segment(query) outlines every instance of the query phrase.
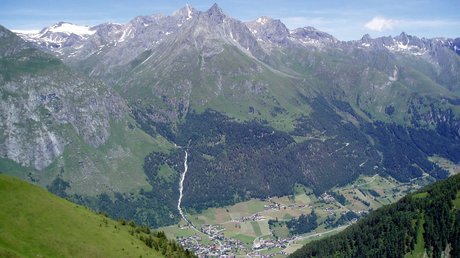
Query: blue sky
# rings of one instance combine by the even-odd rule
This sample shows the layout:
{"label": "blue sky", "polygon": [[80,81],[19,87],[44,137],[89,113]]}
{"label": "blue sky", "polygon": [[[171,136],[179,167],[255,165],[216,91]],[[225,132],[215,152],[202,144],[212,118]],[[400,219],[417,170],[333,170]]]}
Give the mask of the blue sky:
{"label": "blue sky", "polygon": [[2,0],[0,11],[0,24],[10,29],[23,30],[40,29],[60,21],[66,21],[83,25],[94,25],[106,22],[126,23],[133,18],[140,15],[163,14],[169,15],[174,11],[188,4],[201,11],[207,10],[214,2],[218,3],[225,13],[235,18],[245,21],[253,20],[261,16],[268,16],[282,20],[291,29],[306,26],[312,26],[329,33],[342,40],[358,39],[367,33],[374,37],[399,34],[403,31],[413,35],[430,38],[440,36],[455,38],[460,36],[460,0],[320,0],[316,1],[306,0],[233,0],[217,1],[219,0],[203,1],[192,0],[186,1],[149,0],[90,0],[66,1],[44,0],[37,1],[31,0]]}

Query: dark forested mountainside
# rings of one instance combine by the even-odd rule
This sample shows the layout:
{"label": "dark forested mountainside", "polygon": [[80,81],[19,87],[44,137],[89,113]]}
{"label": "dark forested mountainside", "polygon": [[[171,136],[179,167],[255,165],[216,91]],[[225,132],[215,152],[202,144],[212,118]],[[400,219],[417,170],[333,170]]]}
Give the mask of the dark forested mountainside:
{"label": "dark forested mountainside", "polygon": [[[334,104],[322,99],[317,99],[309,104],[315,107],[321,105],[321,112],[313,112],[310,117],[300,120],[295,131],[287,133],[254,122],[248,123],[237,123],[219,113],[208,111],[201,114],[190,114],[185,122],[179,126],[178,132],[173,139],[189,150],[189,171],[184,189],[184,207],[200,210],[208,207],[226,205],[251,198],[266,198],[270,196],[280,196],[292,194],[293,184],[298,183],[311,186],[318,195],[334,186],[346,184],[364,173],[389,175],[401,181],[406,181],[421,176],[424,172],[438,179],[447,177],[447,172],[430,162],[427,157],[435,154],[460,162],[460,155],[456,150],[460,147],[459,143],[434,131],[421,129],[406,128],[396,124],[370,123],[361,120],[362,125],[360,128],[345,120],[333,111],[342,108],[342,112],[350,111],[349,115],[355,115],[346,103]],[[148,163],[149,171],[159,169],[157,164]],[[301,138],[302,135],[316,134],[318,135],[309,139]],[[165,160],[171,162],[177,154],[173,154]],[[180,169],[175,173],[177,182]],[[182,164],[177,164],[176,168],[182,168]]]}
{"label": "dark forested mountainside", "polygon": [[429,257],[441,257],[448,254],[452,257],[460,257],[460,174],[426,187],[416,193],[410,194],[394,204],[389,205],[372,212],[366,217],[337,235],[309,243],[294,253],[289,257],[404,257],[407,253],[417,257],[423,257],[425,253]]}
{"label": "dark forested mountainside", "polygon": [[[404,183],[425,173],[439,180],[447,176],[447,172],[428,160],[428,156],[437,155],[458,162],[460,161],[459,142],[434,130],[407,128],[400,125],[379,122],[369,123],[359,118],[348,104],[336,101],[332,103],[319,97],[308,104],[319,110],[299,120],[296,129],[290,133],[285,133],[258,122],[238,123],[222,114],[212,111],[207,111],[201,114],[190,113],[184,123],[180,124],[176,130],[165,125],[160,126],[170,140],[179,143],[183,148],[167,154],[153,152],[145,159],[144,170],[154,191],[141,191],[139,197],[129,196],[118,193],[113,201],[106,195],[100,195],[96,201],[88,202],[90,206],[103,210],[117,218],[129,217],[152,226],[159,226],[179,221],[177,206],[179,176],[183,169],[184,148],[189,152],[188,166],[189,170],[184,185],[183,205],[187,209],[198,211],[211,207],[228,205],[251,198],[266,198],[270,196],[291,195],[296,182],[313,188],[316,193],[320,194],[337,185],[344,185],[354,180],[361,174],[374,174],[389,175]],[[360,127],[344,119],[337,112],[360,119]],[[307,139],[305,135],[316,135]]]}

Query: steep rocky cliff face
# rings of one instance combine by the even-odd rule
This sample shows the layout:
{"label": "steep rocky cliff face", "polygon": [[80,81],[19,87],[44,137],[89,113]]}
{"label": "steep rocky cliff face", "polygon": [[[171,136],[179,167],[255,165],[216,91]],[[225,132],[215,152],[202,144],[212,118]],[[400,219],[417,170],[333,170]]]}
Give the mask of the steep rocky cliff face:
{"label": "steep rocky cliff face", "polygon": [[0,92],[1,98],[0,107],[1,115],[0,128],[3,140],[0,144],[0,153],[3,157],[11,159],[22,165],[42,170],[52,163],[56,158],[62,154],[68,141],[60,130],[66,124],[71,125],[87,144],[95,148],[104,144],[110,135],[110,119],[120,120],[128,109],[122,99],[112,93],[100,83],[75,74],[68,69],[57,59],[32,48],[11,33],[2,28],[1,45],[16,44],[14,51],[3,51],[1,58],[1,65]]}
{"label": "steep rocky cliff face", "polygon": [[35,76],[27,75],[22,75],[9,81],[3,81],[1,94],[2,98],[0,107],[1,113],[0,127],[6,140],[1,145],[0,153],[5,157],[12,159],[25,166],[31,166],[39,170],[45,169],[58,156],[62,154],[67,141],[60,132],[60,128],[66,124],[71,125],[87,144],[95,148],[104,144],[110,135],[110,119],[120,120],[127,108],[121,98],[112,94],[106,89],[100,89],[101,85],[75,76],[65,69],[56,69],[52,72],[42,75]]}
{"label": "steep rocky cliff face", "polygon": [[[134,191],[148,186],[142,167],[143,158],[152,150],[168,144],[159,138],[154,139],[141,131],[131,117],[129,108],[124,100],[101,82],[73,71],[56,58],[35,48],[4,28],[0,27],[0,168],[2,172],[24,177],[45,186],[52,186],[56,177],[70,183],[67,192],[90,195],[106,192]],[[11,161],[20,166],[18,169]]]}
{"label": "steep rocky cliff face", "polygon": [[416,127],[428,127],[435,128],[440,133],[453,139],[460,140],[460,119],[449,105],[460,103],[459,99],[454,100],[450,99],[437,100],[429,97],[423,98],[418,98],[412,98],[409,107],[408,112],[411,117],[411,123]]}

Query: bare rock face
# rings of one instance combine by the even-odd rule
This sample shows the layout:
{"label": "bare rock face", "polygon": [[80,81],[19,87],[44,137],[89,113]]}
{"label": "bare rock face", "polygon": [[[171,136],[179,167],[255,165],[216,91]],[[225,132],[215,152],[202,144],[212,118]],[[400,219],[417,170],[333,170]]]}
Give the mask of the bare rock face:
{"label": "bare rock face", "polygon": [[18,84],[10,82],[2,86],[6,87],[1,91],[2,99],[0,103],[0,114],[1,118],[0,125],[0,131],[2,135],[0,145],[0,156],[13,160],[25,166],[31,166],[39,170],[48,166],[58,156],[62,154],[65,144],[64,139],[51,130],[42,120],[40,113],[42,108],[46,109],[46,107],[38,105],[35,101],[30,101],[29,97],[25,95],[20,97],[12,95],[18,91],[7,91],[8,89],[12,90],[19,89]]}
{"label": "bare rock face", "polygon": [[0,57],[5,66],[0,67],[0,155],[4,158],[8,158],[22,165],[42,170],[48,166],[63,153],[68,140],[66,136],[68,130],[75,130],[80,137],[91,147],[96,148],[104,144],[110,135],[110,121],[120,119],[127,110],[123,100],[109,91],[103,84],[73,73],[58,60],[50,56],[30,47],[15,35],[3,29],[1,35],[0,41],[7,43],[16,42],[16,44],[9,44],[12,49],[5,49]]}
{"label": "bare rock face", "polygon": [[[2,133],[2,141],[0,144],[0,155],[15,161],[25,166],[30,166],[40,170],[51,164],[53,160],[63,152],[65,143],[63,138],[50,130],[46,125],[39,122],[36,113],[31,110],[32,106],[22,105],[19,100],[14,100],[10,97],[5,101],[1,101],[0,106],[1,115],[0,130]],[[26,122],[30,128],[23,126]]]}
{"label": "bare rock face", "polygon": [[258,37],[259,41],[266,41],[274,43],[282,44],[286,43],[288,37],[290,33],[286,26],[279,20],[275,20],[265,16],[259,18],[255,21],[250,22],[246,23],[247,27],[250,28],[251,32]]}
{"label": "bare rock face", "polygon": [[[64,135],[63,128],[65,124],[71,125],[87,144],[95,148],[103,145],[110,135],[110,119],[119,119],[125,107],[122,100],[106,90],[97,89],[100,85],[71,76],[64,71],[59,71],[46,76],[26,76],[14,81],[10,81],[2,85],[0,108],[1,113],[0,130],[2,134],[0,145],[0,155],[13,160],[25,166],[32,166],[40,171],[52,163],[55,158],[61,155],[67,142]],[[70,80],[64,80],[68,75]]]}

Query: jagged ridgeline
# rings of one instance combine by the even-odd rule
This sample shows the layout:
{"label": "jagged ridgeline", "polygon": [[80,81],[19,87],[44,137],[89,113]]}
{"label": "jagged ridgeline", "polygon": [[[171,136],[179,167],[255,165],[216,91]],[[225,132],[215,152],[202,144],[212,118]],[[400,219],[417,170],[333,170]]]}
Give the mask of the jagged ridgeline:
{"label": "jagged ridgeline", "polygon": [[431,180],[445,178],[449,174],[430,159],[460,161],[460,76],[459,39],[422,39],[402,33],[398,36],[373,39],[367,36],[355,41],[344,42],[311,27],[290,30],[280,21],[265,17],[245,23],[226,15],[216,4],[208,10],[200,11],[188,6],[170,15],[140,16],[125,24],[102,24],[72,32],[63,32],[76,26],[60,22],[33,35],[20,35],[30,44],[48,53],[33,50],[62,68],[51,76],[56,69],[11,72],[34,60],[15,46],[31,47],[5,29],[1,49],[6,51],[2,58],[2,100],[1,170],[36,181],[54,192],[108,213],[115,218],[129,218],[154,227],[178,222],[180,217],[177,210],[179,175],[183,171],[184,148],[189,148],[188,171],[184,184],[182,207],[187,211],[198,211],[208,207],[225,205],[249,199],[292,194],[294,184],[302,184],[321,194],[334,186],[348,184],[362,174],[390,175],[403,183],[424,175]]}
{"label": "jagged ridgeline", "polygon": [[133,221],[115,221],[102,214],[96,214],[84,207],[77,205],[53,195],[41,188],[6,175],[0,175],[0,257],[185,257],[196,257],[188,251],[184,249],[173,240],[168,240],[163,232],[152,231],[146,227],[137,226]]}
{"label": "jagged ridgeline", "polygon": [[289,257],[427,257],[460,257],[460,175],[456,175],[445,180],[424,188],[416,193],[410,194],[396,203],[381,208],[371,213],[366,217],[337,235],[309,243],[294,253]]}

